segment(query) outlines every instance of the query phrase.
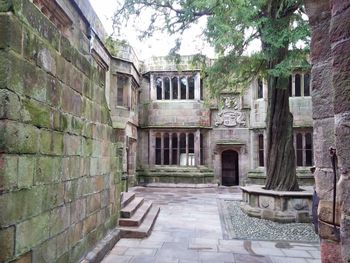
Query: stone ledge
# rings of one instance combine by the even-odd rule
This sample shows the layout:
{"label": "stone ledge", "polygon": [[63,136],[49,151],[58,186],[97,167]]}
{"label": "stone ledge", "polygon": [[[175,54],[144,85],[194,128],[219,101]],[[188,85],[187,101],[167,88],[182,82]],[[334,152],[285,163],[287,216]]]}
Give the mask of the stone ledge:
{"label": "stone ledge", "polygon": [[94,249],[90,252],[87,255],[80,263],[98,263],[102,261],[102,260],[114,246],[121,238],[121,233],[120,231],[115,229],[110,233],[96,245]]}

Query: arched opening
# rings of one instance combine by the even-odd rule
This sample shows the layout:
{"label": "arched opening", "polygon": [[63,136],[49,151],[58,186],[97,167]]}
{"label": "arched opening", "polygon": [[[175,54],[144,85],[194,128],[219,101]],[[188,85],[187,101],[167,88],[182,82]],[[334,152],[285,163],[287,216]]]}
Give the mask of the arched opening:
{"label": "arched opening", "polygon": [[238,157],[238,153],[232,150],[228,150],[223,152],[221,157],[222,163],[222,185],[227,186],[239,185],[239,174]]}

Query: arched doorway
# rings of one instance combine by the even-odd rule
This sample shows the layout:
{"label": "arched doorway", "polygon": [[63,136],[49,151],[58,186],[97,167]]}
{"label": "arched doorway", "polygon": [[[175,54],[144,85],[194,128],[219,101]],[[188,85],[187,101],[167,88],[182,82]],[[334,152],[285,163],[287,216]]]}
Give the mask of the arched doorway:
{"label": "arched doorway", "polygon": [[238,157],[238,153],[235,151],[231,150],[227,150],[227,151],[222,152],[222,159],[221,157],[222,163],[222,185],[227,186],[239,185],[239,176]]}

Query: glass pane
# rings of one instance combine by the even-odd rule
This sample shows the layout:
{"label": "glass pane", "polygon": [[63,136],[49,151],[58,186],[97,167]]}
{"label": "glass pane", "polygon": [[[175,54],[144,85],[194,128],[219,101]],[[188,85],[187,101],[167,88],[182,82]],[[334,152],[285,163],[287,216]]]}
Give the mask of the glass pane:
{"label": "glass pane", "polygon": [[190,77],[188,78],[189,92],[189,99],[194,99],[195,88],[194,81],[194,77]]}
{"label": "glass pane", "polygon": [[173,99],[178,99],[178,81],[177,77],[173,77],[172,80],[173,97]]}
{"label": "glass pane", "polygon": [[183,79],[182,77],[180,81],[181,89],[181,99],[186,99],[186,83],[187,81],[185,77],[183,77]]}
{"label": "glass pane", "polygon": [[165,77],[163,81],[164,81],[164,87],[165,91],[164,98],[165,100],[169,100],[170,98],[170,82],[169,78]]}
{"label": "glass pane", "polygon": [[156,81],[157,96],[157,100],[161,100],[162,98],[162,82],[161,78],[157,78]]}
{"label": "glass pane", "polygon": [[194,134],[192,133],[191,132],[188,136],[188,141],[189,153],[194,153]]}
{"label": "glass pane", "polygon": [[310,76],[309,74],[305,74],[304,77],[304,96],[310,96]]}
{"label": "glass pane", "polygon": [[300,74],[296,74],[295,77],[295,96],[301,96],[301,79]]}

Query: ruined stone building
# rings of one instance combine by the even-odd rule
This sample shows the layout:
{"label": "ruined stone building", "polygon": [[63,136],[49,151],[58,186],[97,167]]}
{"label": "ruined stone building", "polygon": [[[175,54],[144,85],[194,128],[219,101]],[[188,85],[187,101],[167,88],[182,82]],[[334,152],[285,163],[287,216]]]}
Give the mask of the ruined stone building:
{"label": "ruined stone building", "polygon": [[[177,183],[196,184],[211,183],[230,186],[264,182],[264,170],[266,142],[265,121],[267,102],[267,88],[263,80],[255,79],[241,94],[228,89],[216,100],[210,100],[199,69],[191,61],[191,57],[182,57],[179,64],[162,56],[140,62],[130,46],[120,46],[116,52],[109,51],[105,45],[106,33],[88,1],[82,0],[0,0],[0,249],[0,262],[77,262],[117,225],[120,206],[120,194],[128,184]],[[294,118],[294,137],[298,177],[302,185],[313,183],[308,167],[314,165],[313,134],[317,135],[318,144],[329,132],[339,148],[347,144],[341,136],[348,137],[342,129],[338,130],[339,137],[335,137],[333,116],[349,109],[340,103],[337,112],[324,110],[324,114],[333,114],[327,129],[319,130],[325,124],[317,113],[312,116],[310,73],[296,70],[290,79],[290,105]],[[322,96],[322,100],[315,99],[316,107],[327,105],[328,95]],[[342,165],[348,167],[344,156],[350,151],[346,148],[341,153]],[[317,167],[322,154],[319,145],[315,157]],[[349,224],[347,209],[342,224]],[[348,232],[343,229],[344,242],[348,242]],[[317,133],[313,132],[313,125],[317,124]],[[314,61],[320,55],[313,55]]]}

